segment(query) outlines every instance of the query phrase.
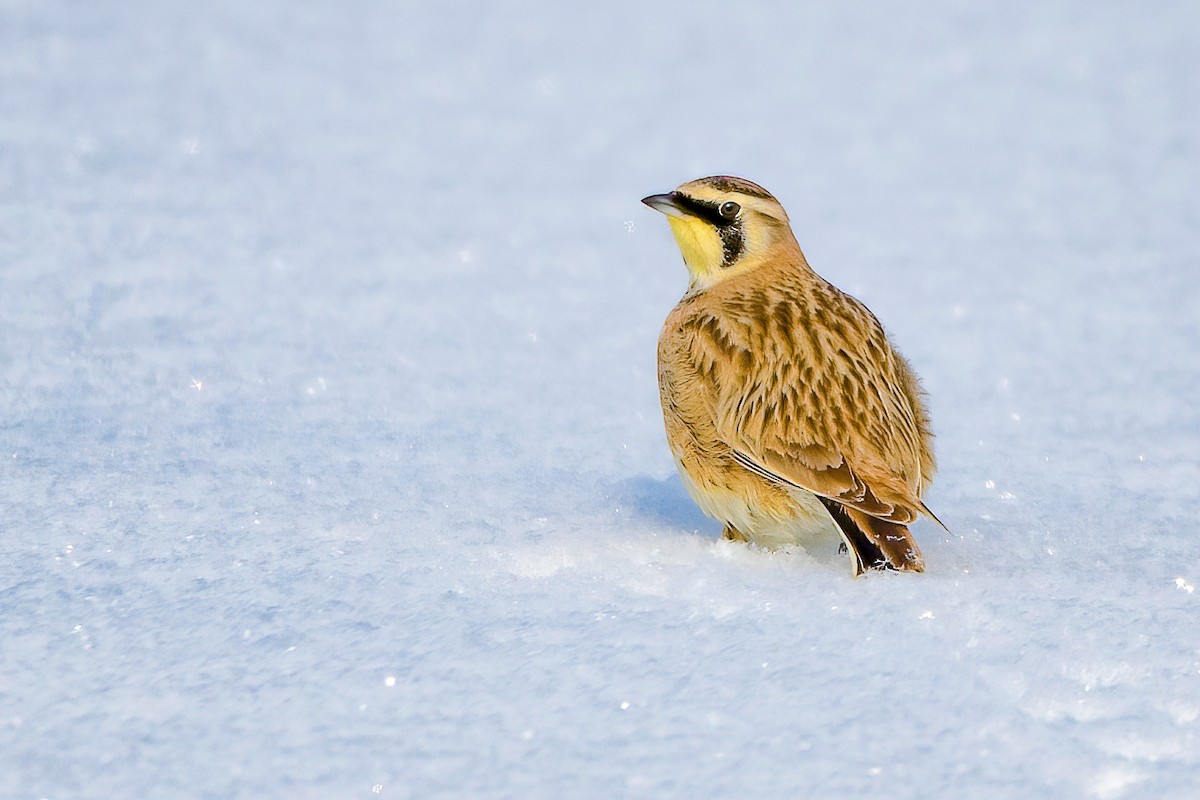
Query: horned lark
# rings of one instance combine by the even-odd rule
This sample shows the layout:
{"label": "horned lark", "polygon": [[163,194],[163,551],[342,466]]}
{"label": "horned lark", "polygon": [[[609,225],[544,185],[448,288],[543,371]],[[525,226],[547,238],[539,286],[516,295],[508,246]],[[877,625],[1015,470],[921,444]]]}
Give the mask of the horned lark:
{"label": "horned lark", "polygon": [[704,512],[725,523],[724,536],[771,548],[827,533],[840,536],[853,557],[855,575],[869,569],[923,571],[924,561],[908,527],[922,512],[937,520],[921,500],[935,470],[929,421],[918,380],[904,358],[893,349],[880,323],[863,304],[831,285],[810,268],[791,230],[787,213],[772,195],[747,179],[719,176],[691,181],[671,192],[645,198],[642,202],[666,215],[691,278],[687,292],[665,321],[658,348],[660,392],[668,441],[685,487]]}

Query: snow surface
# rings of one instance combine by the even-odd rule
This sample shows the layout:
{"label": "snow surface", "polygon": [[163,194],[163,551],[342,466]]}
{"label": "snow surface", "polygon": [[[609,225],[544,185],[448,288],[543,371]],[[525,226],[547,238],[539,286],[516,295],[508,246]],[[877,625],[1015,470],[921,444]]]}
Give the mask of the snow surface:
{"label": "snow surface", "polygon": [[[1195,3],[898,4],[536,3],[0,2],[0,797],[587,797],[1192,798],[1200,796],[1200,421],[1200,7]],[[654,359],[657,330],[685,283],[665,222],[637,200],[714,172],[759,180],[784,201],[813,266],[872,306],[926,381],[943,468],[928,501],[954,533],[919,524],[929,572],[852,580],[846,560],[728,544],[683,494],[661,434]]]}

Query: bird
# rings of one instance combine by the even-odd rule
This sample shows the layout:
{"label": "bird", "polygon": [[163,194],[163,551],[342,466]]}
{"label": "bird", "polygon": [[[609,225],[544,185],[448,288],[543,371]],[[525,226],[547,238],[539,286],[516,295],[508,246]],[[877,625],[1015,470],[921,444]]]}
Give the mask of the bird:
{"label": "bird", "polygon": [[925,560],[908,527],[923,513],[945,528],[922,500],[936,469],[930,420],[920,382],[909,363],[893,346],[880,322],[863,303],[832,285],[811,268],[796,239],[783,206],[766,189],[742,177],[714,176],[686,182],[671,192],[647,196],[641,202],[666,215],[690,278],[686,292],[665,320],[658,343],[658,379],[667,440],[684,487],[703,512],[724,524],[723,537],[772,550],[831,534],[851,556],[854,576],[877,570],[924,572]]}

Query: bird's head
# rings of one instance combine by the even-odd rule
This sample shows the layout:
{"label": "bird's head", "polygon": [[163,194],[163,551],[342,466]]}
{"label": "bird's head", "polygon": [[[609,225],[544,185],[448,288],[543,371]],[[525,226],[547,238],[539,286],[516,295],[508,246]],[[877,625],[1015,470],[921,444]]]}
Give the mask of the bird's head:
{"label": "bird's head", "polygon": [[775,252],[779,246],[795,245],[787,214],[777,200],[763,188],[745,179],[726,176],[714,176],[691,181],[668,193],[645,197],[642,202],[666,215],[691,277],[692,287],[702,289],[754,268]]}

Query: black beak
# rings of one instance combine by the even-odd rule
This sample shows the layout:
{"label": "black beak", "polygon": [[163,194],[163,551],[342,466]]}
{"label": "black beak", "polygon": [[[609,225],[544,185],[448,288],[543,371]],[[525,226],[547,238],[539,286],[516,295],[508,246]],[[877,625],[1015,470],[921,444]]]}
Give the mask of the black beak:
{"label": "black beak", "polygon": [[653,209],[670,216],[681,217],[686,216],[685,210],[678,202],[676,193],[672,193],[652,195],[642,199],[642,202]]}

